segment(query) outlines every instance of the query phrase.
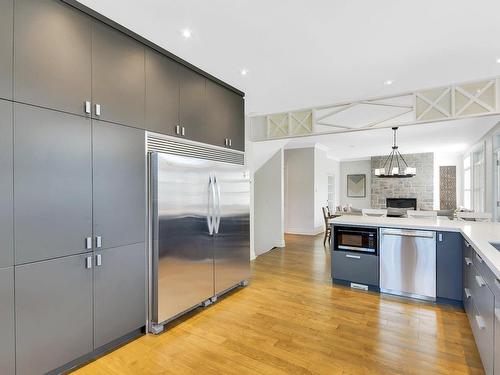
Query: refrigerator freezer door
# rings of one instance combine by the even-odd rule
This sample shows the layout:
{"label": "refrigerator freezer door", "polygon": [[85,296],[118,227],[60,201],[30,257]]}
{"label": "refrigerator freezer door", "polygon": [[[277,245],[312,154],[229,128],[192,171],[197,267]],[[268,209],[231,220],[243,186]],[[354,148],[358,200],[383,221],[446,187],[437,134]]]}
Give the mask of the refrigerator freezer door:
{"label": "refrigerator freezer door", "polygon": [[216,215],[214,249],[215,265],[215,293],[219,294],[250,277],[249,228],[250,187],[248,171],[240,166],[219,163],[215,172],[216,204]]}
{"label": "refrigerator freezer door", "polygon": [[205,160],[158,153],[152,153],[151,158],[152,252],[152,319],[154,323],[162,323],[214,296],[213,261],[213,210],[215,194],[213,187],[213,181],[210,173],[213,169],[213,163]]}

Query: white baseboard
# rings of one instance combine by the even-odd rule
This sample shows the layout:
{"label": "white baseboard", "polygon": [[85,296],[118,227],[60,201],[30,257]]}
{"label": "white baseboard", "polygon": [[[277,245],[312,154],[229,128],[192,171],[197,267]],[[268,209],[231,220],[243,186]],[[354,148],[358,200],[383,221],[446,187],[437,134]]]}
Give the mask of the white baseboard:
{"label": "white baseboard", "polygon": [[288,234],[307,235],[316,235],[320,233],[324,232],[324,230],[323,226],[312,229],[300,228],[287,228],[284,232]]}

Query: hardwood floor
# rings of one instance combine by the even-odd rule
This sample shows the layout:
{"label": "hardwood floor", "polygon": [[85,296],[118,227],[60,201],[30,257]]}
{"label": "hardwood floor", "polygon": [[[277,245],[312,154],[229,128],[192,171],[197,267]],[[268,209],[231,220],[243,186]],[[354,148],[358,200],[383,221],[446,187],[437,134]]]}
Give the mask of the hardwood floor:
{"label": "hardwood floor", "polygon": [[248,287],[238,289],[208,308],[197,310],[187,318],[173,324],[160,336],[146,335],[78,370],[77,374],[328,374],[482,374],[483,370],[466,315],[462,309],[412,301],[331,285],[330,276],[329,255],[322,243],[322,235],[314,237],[289,235],[286,239],[286,248],[272,250],[252,263],[252,281]]}

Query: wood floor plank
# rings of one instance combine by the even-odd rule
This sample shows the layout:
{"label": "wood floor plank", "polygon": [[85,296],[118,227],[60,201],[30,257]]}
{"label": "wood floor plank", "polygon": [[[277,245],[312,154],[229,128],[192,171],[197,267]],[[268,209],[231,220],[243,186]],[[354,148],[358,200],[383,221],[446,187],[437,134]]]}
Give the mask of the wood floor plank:
{"label": "wood floor plank", "polygon": [[170,325],[165,332],[157,336],[146,335],[77,370],[74,374],[235,374],[239,375],[250,374],[278,375],[293,374],[480,374],[484,373],[468,320],[463,309],[355,290],[330,284],[330,252],[322,246],[322,236],[309,236],[287,235],[285,248],[273,250],[252,262],[252,280],[248,287],[235,290],[210,307],[196,310],[187,317]]}

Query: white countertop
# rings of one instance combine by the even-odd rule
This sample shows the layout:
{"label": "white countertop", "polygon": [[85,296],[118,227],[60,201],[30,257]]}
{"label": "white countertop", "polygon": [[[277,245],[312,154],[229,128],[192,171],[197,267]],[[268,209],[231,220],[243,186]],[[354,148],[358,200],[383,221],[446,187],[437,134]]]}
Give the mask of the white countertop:
{"label": "white countertop", "polygon": [[388,218],[347,215],[330,220],[332,224],[341,224],[361,226],[417,229],[437,231],[460,232],[476,251],[483,259],[499,280],[500,278],[500,252],[488,242],[500,243],[500,223],[490,223],[463,221],[443,220],[439,219],[435,220],[423,219],[397,218],[387,217]]}

